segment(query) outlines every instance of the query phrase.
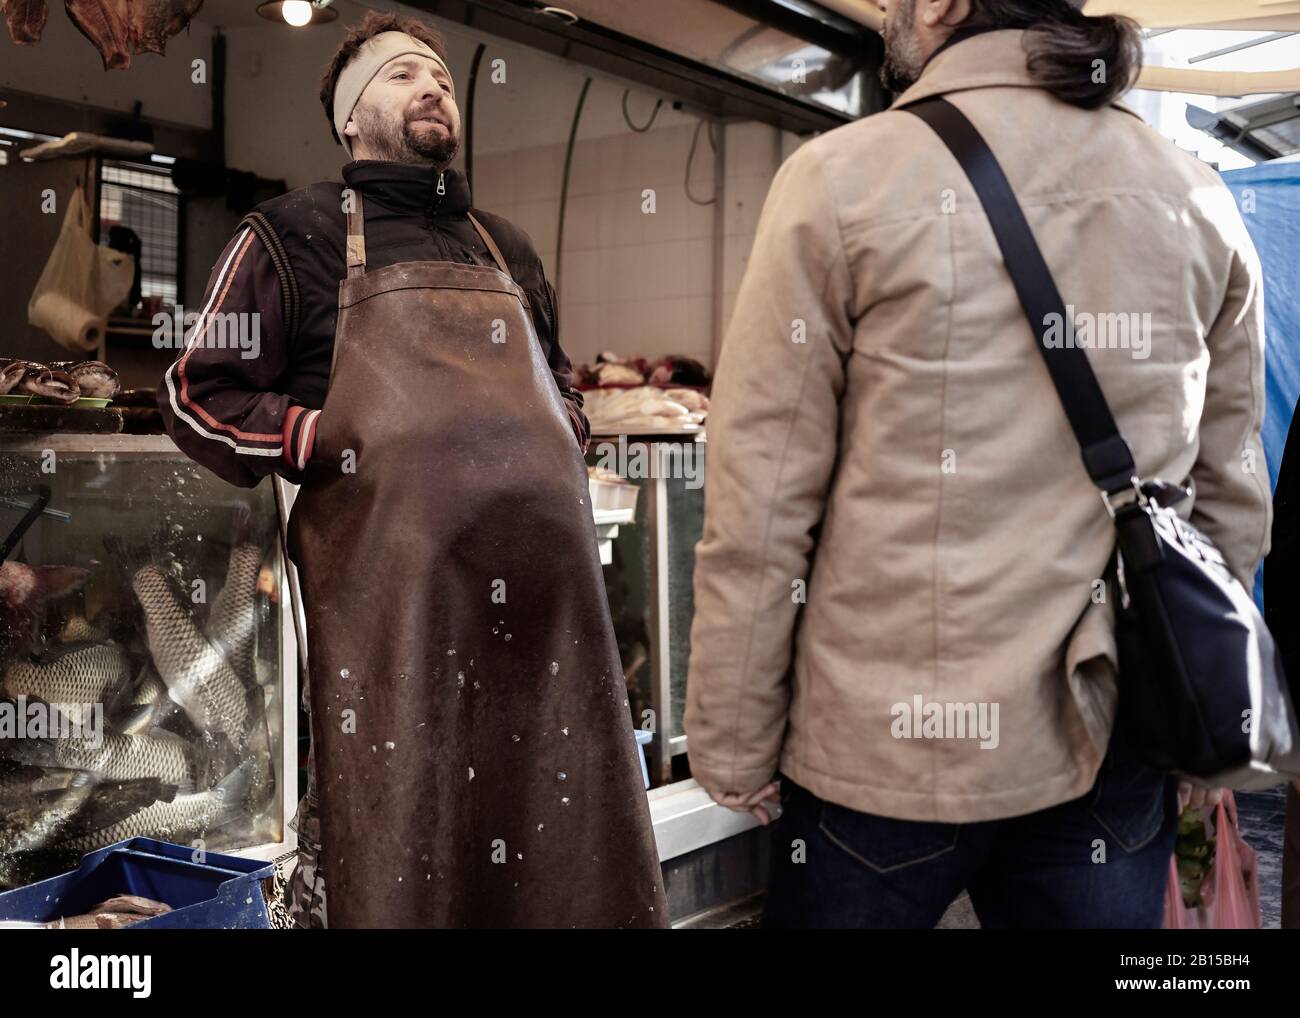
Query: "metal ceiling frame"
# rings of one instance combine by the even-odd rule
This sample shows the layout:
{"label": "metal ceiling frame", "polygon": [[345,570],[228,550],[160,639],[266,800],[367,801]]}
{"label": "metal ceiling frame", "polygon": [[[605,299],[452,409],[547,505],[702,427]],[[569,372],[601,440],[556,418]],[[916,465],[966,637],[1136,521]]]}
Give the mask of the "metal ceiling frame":
{"label": "metal ceiling frame", "polygon": [[[799,134],[833,129],[856,118],[773,89],[584,20],[569,21],[532,0],[405,0],[409,5],[446,20],[484,33],[514,41],[678,98],[691,107],[720,119],[753,119]],[[861,53],[867,72],[878,69],[883,60],[883,40],[874,32],[805,0],[714,0],[753,17],[799,35],[836,52]],[[873,73],[865,75],[875,87],[868,97],[868,113],[888,105]]]}
{"label": "metal ceiling frame", "polygon": [[1191,64],[1202,62],[1222,56],[1242,51],[1296,35],[1295,31],[1287,31],[1283,32],[1273,32],[1252,40],[1246,41],[1190,57],[1187,62]]}
{"label": "metal ceiling frame", "polygon": [[1188,105],[1186,115],[1189,125],[1210,135],[1236,151],[1256,161],[1266,161],[1293,154],[1293,151],[1282,151],[1258,136],[1256,132],[1300,117],[1300,94],[1287,94],[1216,113]]}

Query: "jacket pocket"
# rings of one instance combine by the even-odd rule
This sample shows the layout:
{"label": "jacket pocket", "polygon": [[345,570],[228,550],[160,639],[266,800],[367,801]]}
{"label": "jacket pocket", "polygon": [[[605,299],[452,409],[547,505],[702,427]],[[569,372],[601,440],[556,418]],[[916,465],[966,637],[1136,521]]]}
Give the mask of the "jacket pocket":
{"label": "jacket pocket", "polygon": [[882,873],[895,871],[940,857],[952,851],[957,845],[959,825],[899,820],[856,811],[824,801],[819,824],[821,831],[842,850],[874,871]]}
{"label": "jacket pocket", "polygon": [[[1065,676],[1070,698],[1091,743],[1086,754],[1093,762],[1105,754],[1113,726],[1117,706],[1118,672],[1113,608],[1108,602],[1089,604],[1068,639],[1065,650]],[[1107,598],[1114,596],[1113,588],[1107,589]],[[1081,747],[1074,747],[1076,755]]]}

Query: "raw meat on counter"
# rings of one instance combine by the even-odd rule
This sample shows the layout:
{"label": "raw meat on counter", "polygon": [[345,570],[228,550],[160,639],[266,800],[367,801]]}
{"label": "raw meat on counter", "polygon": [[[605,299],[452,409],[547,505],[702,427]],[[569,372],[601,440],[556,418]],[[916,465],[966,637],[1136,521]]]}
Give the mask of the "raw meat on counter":
{"label": "raw meat on counter", "polygon": [[642,357],[624,358],[609,352],[598,354],[596,363],[592,365],[580,365],[575,372],[575,383],[581,388],[626,385],[686,386],[707,387],[711,380],[708,370],[696,360],[678,355],[672,355],[649,361]]}
{"label": "raw meat on counter", "polygon": [[708,408],[708,398],[696,390],[681,388],[660,388],[653,386],[640,386],[632,388],[597,388],[584,391],[584,410],[589,420],[593,434],[624,433],[643,431],[678,430],[685,432],[697,429],[704,422]]}
{"label": "raw meat on counter", "polygon": [[639,385],[645,382],[644,372],[629,364],[615,363],[605,363],[599,365],[594,369],[592,377],[594,385],[602,386],[617,385]]}

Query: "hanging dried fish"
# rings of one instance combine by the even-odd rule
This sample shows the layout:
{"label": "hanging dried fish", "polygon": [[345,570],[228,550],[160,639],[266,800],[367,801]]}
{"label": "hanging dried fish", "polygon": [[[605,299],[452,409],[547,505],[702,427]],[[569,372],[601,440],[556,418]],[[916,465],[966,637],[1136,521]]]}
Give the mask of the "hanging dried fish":
{"label": "hanging dried fish", "polygon": [[65,0],[65,8],[74,25],[88,38],[100,53],[105,70],[116,68],[127,69],[130,65],[131,54],[130,43],[130,7],[127,0]]}
{"label": "hanging dried fish", "polygon": [[163,55],[167,40],[184,29],[202,6],[204,0],[133,0],[132,6],[137,38],[135,52],[149,52]]}
{"label": "hanging dried fish", "polygon": [[[201,7],[203,0],[65,0],[65,7],[73,23],[92,43],[100,53],[105,69],[129,69],[132,55],[147,52],[164,55],[166,41],[186,27]],[[1,0],[10,4],[17,0]]]}
{"label": "hanging dried fish", "polygon": [[31,45],[39,41],[48,17],[48,9],[45,0],[0,0],[0,10],[3,10],[13,41],[18,44]]}

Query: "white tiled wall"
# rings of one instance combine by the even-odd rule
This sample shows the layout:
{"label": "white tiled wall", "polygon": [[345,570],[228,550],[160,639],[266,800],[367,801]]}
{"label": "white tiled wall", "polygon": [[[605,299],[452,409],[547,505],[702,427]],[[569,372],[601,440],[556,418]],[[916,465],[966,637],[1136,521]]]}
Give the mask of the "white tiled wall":
{"label": "white tiled wall", "polygon": [[[715,231],[713,206],[696,204],[686,196],[683,181],[694,128],[680,126],[581,140],[575,146],[568,193],[559,299],[562,342],[574,362],[592,360],[602,349],[652,358],[664,354],[682,354],[710,362],[714,330],[713,316]],[[509,218],[530,234],[554,283],[557,271],[555,252],[565,149],[564,143],[479,156],[474,163],[474,204]],[[701,132],[691,173],[691,194],[700,201],[714,197],[714,156],[704,127]]]}
{"label": "white tiled wall", "polygon": [[722,277],[719,282],[723,324],[729,321],[754,241],[760,213],[773,177],[785,154],[782,146],[789,148],[788,136],[770,127],[755,122],[730,125],[727,130],[725,168],[725,196],[722,238]]}
{"label": "white tiled wall", "polygon": [[[591,361],[602,350],[651,358],[666,354],[684,354],[712,366],[719,341],[718,298],[723,329],[730,315],[753,242],[762,205],[776,169],[799,140],[759,123],[714,126],[720,141],[725,131],[721,229],[716,222],[714,204],[697,204],[687,196],[683,183],[695,128],[682,125],[581,140],[575,146],[567,203],[559,298],[562,343],[574,362]],[[531,235],[554,284],[556,241],[565,146],[558,144],[488,154],[475,158],[474,204],[511,219]],[[690,195],[699,202],[715,198],[715,156],[706,127],[700,130],[691,172]],[[654,213],[643,211],[645,190],[654,191]]]}

